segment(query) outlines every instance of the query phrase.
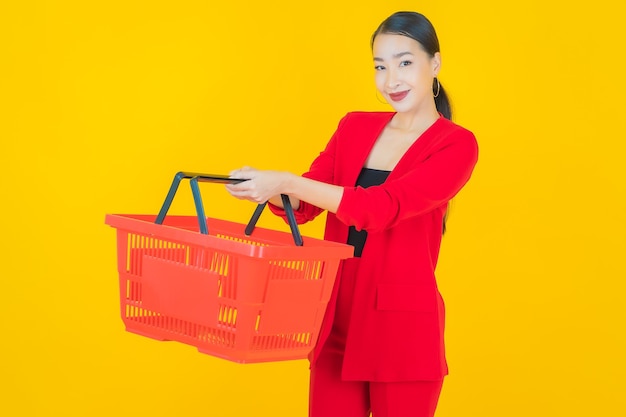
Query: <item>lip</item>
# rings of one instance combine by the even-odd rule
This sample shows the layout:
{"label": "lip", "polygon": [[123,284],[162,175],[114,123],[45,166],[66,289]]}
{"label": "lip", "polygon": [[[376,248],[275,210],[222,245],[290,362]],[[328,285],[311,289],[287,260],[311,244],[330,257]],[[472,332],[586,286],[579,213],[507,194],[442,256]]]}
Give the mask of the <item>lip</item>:
{"label": "lip", "polygon": [[402,100],[408,95],[409,91],[410,90],[408,90],[404,91],[395,93],[389,93],[389,96],[392,101],[397,102]]}

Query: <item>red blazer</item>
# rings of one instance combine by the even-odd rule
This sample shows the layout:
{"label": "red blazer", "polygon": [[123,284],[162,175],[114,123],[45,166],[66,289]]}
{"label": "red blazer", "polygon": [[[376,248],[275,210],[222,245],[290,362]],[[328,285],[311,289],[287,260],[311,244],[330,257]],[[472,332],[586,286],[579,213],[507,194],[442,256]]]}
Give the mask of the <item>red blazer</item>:
{"label": "red blazer", "polygon": [[[376,381],[438,380],[448,373],[444,345],[444,305],[436,284],[435,272],[442,235],[442,223],[448,202],[468,181],[477,160],[478,148],[474,135],[469,131],[441,117],[409,148],[382,185],[367,188],[355,187],[356,180],[375,142],[395,113],[348,113],[343,119],[323,152],[315,159],[305,177],[345,187],[344,193],[336,214],[328,213],[324,239],[346,243],[349,226],[367,230],[368,236],[362,255],[356,280],[342,373],[344,379]],[[315,361],[319,350],[329,334],[334,315],[337,283],[311,360]],[[296,213],[297,222],[303,223],[313,219],[323,211],[303,201]],[[273,212],[284,217],[284,211],[270,205]]]}

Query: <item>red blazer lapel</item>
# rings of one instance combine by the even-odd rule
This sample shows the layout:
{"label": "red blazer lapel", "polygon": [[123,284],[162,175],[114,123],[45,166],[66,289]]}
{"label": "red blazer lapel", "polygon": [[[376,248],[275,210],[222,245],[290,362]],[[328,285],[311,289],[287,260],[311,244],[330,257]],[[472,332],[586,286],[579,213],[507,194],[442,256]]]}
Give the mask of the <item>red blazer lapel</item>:
{"label": "red blazer lapel", "polygon": [[354,186],[361,171],[376,141],[389,121],[396,113],[388,112],[386,113],[368,113],[368,117],[360,117],[352,123],[347,123],[345,127],[346,130],[343,136],[346,140],[345,147],[342,146],[341,157],[336,161],[342,166],[335,171],[343,174],[340,180],[341,185],[348,186]]}

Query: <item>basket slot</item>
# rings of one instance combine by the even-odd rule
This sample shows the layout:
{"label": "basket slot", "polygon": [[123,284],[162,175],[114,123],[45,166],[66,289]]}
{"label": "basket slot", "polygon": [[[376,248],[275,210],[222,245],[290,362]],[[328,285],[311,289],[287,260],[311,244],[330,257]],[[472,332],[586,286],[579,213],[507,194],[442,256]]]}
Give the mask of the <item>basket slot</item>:
{"label": "basket slot", "polygon": [[144,256],[148,256],[189,264],[189,246],[165,240],[128,233],[128,237],[126,271],[134,275],[142,276],[142,263]]}
{"label": "basket slot", "polygon": [[233,234],[225,235],[227,234],[217,233],[216,237],[227,240],[255,246],[268,246],[268,244],[266,243],[255,240],[253,240],[247,237],[241,236],[233,236]]}
{"label": "basket slot", "polygon": [[312,341],[311,333],[296,333],[292,334],[284,334],[265,336],[256,336],[254,339],[252,349],[255,350],[288,350],[296,348],[304,348],[311,347],[311,339]]}
{"label": "basket slot", "polygon": [[224,305],[220,305],[218,316],[218,325],[227,327],[234,330],[236,328],[237,320],[237,309],[234,307],[222,304]]}
{"label": "basket slot", "polygon": [[199,345],[204,345],[206,344],[214,346],[218,346],[222,348],[231,349],[233,348],[235,341],[235,333],[229,330],[210,328],[202,327],[196,339],[200,342]]}
{"label": "basket slot", "polygon": [[294,261],[270,261],[271,267],[270,275],[272,279],[289,279],[312,280],[318,280],[322,278],[322,269],[323,261],[308,261],[296,260]]}
{"label": "basket slot", "polygon": [[141,284],[135,280],[131,279],[126,279],[126,300],[131,301],[141,301]]}
{"label": "basket slot", "polygon": [[216,274],[220,277],[218,284],[217,297],[235,299],[235,281],[230,275],[230,265],[232,261],[231,256],[214,250],[198,247],[190,247],[190,260],[188,264]]}
{"label": "basket slot", "polygon": [[[155,328],[163,328],[165,324],[166,318],[160,314],[134,305],[127,304],[125,310],[124,321],[127,326],[137,323]],[[159,338],[152,336],[154,338],[161,340],[167,340],[165,337],[159,337]]]}
{"label": "basket slot", "polygon": [[127,306],[127,315],[124,321],[126,325],[126,329],[131,332],[162,341],[169,340],[183,340],[192,341],[197,338],[201,331],[202,326],[183,320],[162,315],[142,308],[131,306]]}

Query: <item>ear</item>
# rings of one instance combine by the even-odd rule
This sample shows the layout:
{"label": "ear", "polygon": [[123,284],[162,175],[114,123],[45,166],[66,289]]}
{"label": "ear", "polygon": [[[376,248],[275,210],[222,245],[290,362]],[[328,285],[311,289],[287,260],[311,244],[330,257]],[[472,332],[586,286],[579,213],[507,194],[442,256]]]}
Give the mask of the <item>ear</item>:
{"label": "ear", "polygon": [[437,76],[441,68],[441,54],[437,51],[431,59],[431,65],[433,74],[433,78]]}

